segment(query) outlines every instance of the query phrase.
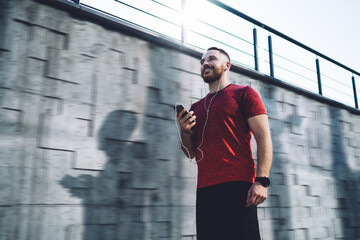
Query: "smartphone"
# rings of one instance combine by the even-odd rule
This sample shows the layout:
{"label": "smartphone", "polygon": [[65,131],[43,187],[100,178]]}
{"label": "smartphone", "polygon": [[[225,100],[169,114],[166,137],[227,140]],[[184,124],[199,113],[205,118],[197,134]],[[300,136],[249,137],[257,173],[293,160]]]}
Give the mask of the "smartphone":
{"label": "smartphone", "polygon": [[[175,106],[175,108],[178,114],[184,109],[186,108],[180,103],[176,103]],[[186,111],[183,115],[182,117],[183,117],[188,114],[188,113],[187,109]]]}
{"label": "smartphone", "polygon": [[[175,106],[174,106],[178,114],[184,109],[187,109],[180,103],[176,103]],[[188,113],[188,111],[186,110],[182,117],[186,116]],[[196,120],[192,121],[195,122],[195,121]]]}
{"label": "smartphone", "polygon": [[[184,109],[186,108],[180,103],[176,103],[174,107],[175,107],[176,111],[178,114]],[[186,110],[182,117],[186,116],[188,113],[188,111]]]}

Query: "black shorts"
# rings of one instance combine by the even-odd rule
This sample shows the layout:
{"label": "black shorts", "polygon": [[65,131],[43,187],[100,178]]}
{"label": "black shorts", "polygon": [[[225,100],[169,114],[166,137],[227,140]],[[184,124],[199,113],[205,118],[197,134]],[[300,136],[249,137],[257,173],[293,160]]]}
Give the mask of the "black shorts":
{"label": "black shorts", "polygon": [[256,240],[260,239],[259,226],[257,216],[257,208],[254,206],[247,208],[245,208],[248,191],[252,184],[249,182],[238,182],[227,182],[203,188],[197,189],[196,212],[197,236],[197,240]]}

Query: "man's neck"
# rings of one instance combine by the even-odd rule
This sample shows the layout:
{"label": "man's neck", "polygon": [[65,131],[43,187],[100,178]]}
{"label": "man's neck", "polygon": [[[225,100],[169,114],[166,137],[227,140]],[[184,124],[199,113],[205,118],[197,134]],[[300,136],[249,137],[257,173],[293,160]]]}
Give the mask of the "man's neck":
{"label": "man's neck", "polygon": [[230,83],[225,79],[222,79],[209,83],[209,89],[210,93],[214,93],[223,89],[229,85]]}

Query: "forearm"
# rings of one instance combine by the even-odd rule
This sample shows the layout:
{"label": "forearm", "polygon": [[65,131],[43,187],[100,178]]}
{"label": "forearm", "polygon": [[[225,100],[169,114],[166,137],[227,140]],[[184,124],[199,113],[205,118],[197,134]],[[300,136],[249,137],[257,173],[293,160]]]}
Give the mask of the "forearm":
{"label": "forearm", "polygon": [[270,135],[270,133],[260,136],[257,140],[257,167],[256,176],[259,177],[269,176],[272,163],[273,153],[272,143]]}
{"label": "forearm", "polygon": [[[271,136],[268,121],[267,115],[259,115],[248,119],[249,124],[250,128],[253,133],[257,143],[257,166],[256,177],[269,177],[272,160],[272,147]],[[255,182],[252,186],[248,192],[247,201],[246,207],[260,204],[266,200],[267,196],[267,188],[260,184],[262,183]]]}
{"label": "forearm", "polygon": [[184,153],[187,157],[191,159],[194,158],[195,154],[193,141],[192,136],[191,134],[181,133],[181,137],[182,141],[181,148]]}

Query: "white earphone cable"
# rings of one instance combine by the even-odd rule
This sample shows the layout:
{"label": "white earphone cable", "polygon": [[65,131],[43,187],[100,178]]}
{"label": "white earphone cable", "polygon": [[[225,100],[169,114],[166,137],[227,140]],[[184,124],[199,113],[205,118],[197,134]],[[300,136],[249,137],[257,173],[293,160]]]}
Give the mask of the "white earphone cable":
{"label": "white earphone cable", "polygon": [[[191,160],[190,154],[189,151],[185,145],[184,145],[182,140],[180,131],[178,125],[177,118],[176,114],[177,116],[176,108],[174,108],[175,110],[175,123],[177,131],[181,144],[182,147],[186,150],[188,155],[187,155],[190,160]],[[174,105],[176,106],[176,105],[181,103],[178,102]]]}
{"label": "white earphone cable", "polygon": [[[202,156],[201,156],[200,160],[195,160],[197,163],[201,161],[203,159],[204,155],[203,151],[200,148],[202,145],[204,141],[204,137],[205,131],[209,116],[210,109],[213,99],[215,98],[219,91],[220,87],[220,82],[219,80],[218,88],[215,94],[210,100],[208,108],[206,106],[206,102],[207,96],[205,97],[204,102],[204,106],[206,113],[207,114],[202,132],[202,137],[201,142],[197,148],[196,149],[200,151]],[[175,122],[178,134],[181,144],[182,147],[186,150],[188,158],[191,160],[190,154],[188,149],[187,148],[183,143],[178,125],[176,119],[177,121],[176,112],[176,107],[175,110]],[[178,104],[178,103],[179,102],[175,103]]]}

